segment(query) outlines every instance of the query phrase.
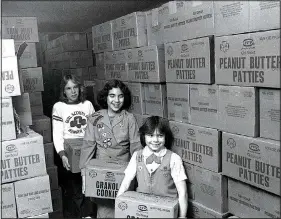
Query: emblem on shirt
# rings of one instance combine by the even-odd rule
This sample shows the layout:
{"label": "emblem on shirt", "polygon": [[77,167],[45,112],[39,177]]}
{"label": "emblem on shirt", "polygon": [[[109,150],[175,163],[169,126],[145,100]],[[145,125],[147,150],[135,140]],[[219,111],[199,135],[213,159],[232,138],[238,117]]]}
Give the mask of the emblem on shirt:
{"label": "emblem on shirt", "polygon": [[71,114],[71,115],[67,117],[65,123],[69,123],[70,128],[68,130],[69,133],[73,134],[77,134],[84,133],[84,132],[86,128],[87,121],[87,117],[85,113],[82,111],[76,111],[72,113]]}
{"label": "emblem on shirt", "polygon": [[[102,141],[103,143],[103,147],[106,148],[111,146],[112,145],[111,141],[111,138],[107,138]],[[102,134],[107,134],[105,133],[104,133]]]}
{"label": "emblem on shirt", "polygon": [[139,171],[143,170],[142,169],[142,166],[138,166]]}

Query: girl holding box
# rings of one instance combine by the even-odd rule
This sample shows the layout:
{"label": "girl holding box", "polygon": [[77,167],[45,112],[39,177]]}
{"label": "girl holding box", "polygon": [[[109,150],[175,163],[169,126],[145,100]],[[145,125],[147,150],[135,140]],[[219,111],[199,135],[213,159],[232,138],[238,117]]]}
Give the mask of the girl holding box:
{"label": "girl holding box", "polygon": [[186,181],[187,177],[183,166],[181,157],[169,150],[174,140],[172,132],[170,128],[168,120],[157,116],[152,116],[147,118],[139,130],[141,143],[144,147],[144,148],[134,153],[125,171],[125,175],[117,195],[119,196],[128,190],[129,186],[134,178],[137,177],[138,186],[136,190],[138,192],[153,194],[161,196],[166,196],[178,198],[179,202],[179,217],[185,218],[187,213],[188,199]]}
{"label": "girl holding box", "polygon": [[[127,86],[122,82],[118,80],[111,80],[106,83],[104,87],[99,93],[97,99],[98,104],[103,108],[95,113],[89,118],[85,134],[82,149],[81,147],[80,164],[81,171],[83,178],[83,192],[85,189],[85,168],[88,162],[92,159],[102,159],[108,161],[123,161],[128,162],[133,153],[141,148],[137,122],[133,114],[132,114],[127,111],[131,104],[131,95]],[[114,200],[106,200],[102,203],[101,200],[97,204],[97,218],[114,218]]]}

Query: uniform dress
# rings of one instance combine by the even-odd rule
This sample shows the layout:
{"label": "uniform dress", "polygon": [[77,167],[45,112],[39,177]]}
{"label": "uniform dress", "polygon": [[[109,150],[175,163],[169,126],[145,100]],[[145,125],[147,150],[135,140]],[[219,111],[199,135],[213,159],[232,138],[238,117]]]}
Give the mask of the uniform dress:
{"label": "uniform dress", "polygon": [[[85,133],[83,145],[81,149],[80,162],[80,168],[83,169],[90,160],[94,158],[98,159],[102,159],[108,161],[123,161],[128,162],[130,159],[130,155],[136,151],[142,148],[138,131],[138,127],[137,122],[133,114],[123,110],[110,121],[107,109],[102,109],[95,113],[90,117],[88,121],[87,126]],[[114,200],[106,200],[97,202],[97,218],[114,218]]]}
{"label": "uniform dress", "polygon": [[[52,118],[53,138],[54,146],[57,152],[60,156],[65,155],[64,147],[64,143],[65,139],[83,138],[85,131],[87,123],[88,117],[95,112],[95,111],[91,102],[86,100],[86,101],[74,104],[67,103],[61,102],[57,102],[53,107]],[[85,202],[82,192],[82,179],[80,173],[72,173],[64,168],[62,164],[61,159],[59,159],[58,168],[58,176],[60,185],[62,188],[65,196],[69,197],[68,199],[74,202],[73,205],[76,206],[76,209],[72,209],[73,207],[66,208],[65,211],[73,216],[80,216],[84,213],[80,210],[85,208],[83,206]],[[68,204],[64,203],[66,206]]]}

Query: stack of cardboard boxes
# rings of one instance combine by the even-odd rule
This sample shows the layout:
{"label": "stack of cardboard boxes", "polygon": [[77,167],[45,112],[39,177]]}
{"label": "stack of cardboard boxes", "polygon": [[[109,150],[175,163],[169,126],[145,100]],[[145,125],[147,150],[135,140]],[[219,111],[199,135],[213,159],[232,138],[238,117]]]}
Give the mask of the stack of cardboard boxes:
{"label": "stack of cardboard boxes", "polygon": [[[43,85],[42,68],[37,66],[36,44],[38,40],[37,20],[33,17],[3,17],[3,38],[7,38],[2,41],[3,48],[2,57],[5,57],[5,51],[10,52],[15,60],[15,65],[9,62],[5,62],[13,72],[7,73],[7,79],[11,82],[5,87],[19,88],[19,92],[15,93],[11,90],[5,89],[10,92],[1,96],[7,96],[12,95],[12,103],[16,113],[17,118],[15,120],[17,124],[11,124],[13,128],[17,127],[17,136],[14,136],[10,139],[16,139],[11,148],[14,154],[17,150],[18,145],[31,145],[22,151],[23,155],[18,152],[19,160],[22,159],[22,164],[18,164],[14,158],[14,167],[12,165],[8,168],[14,168],[18,166],[23,165],[20,175],[28,175],[22,179],[48,174],[48,179],[42,179],[48,183],[49,187],[48,194],[52,195],[53,209],[52,205],[44,210],[44,205],[42,213],[61,210],[62,206],[58,210],[54,204],[54,199],[61,203],[61,195],[53,195],[56,190],[60,192],[57,181],[57,168],[54,164],[54,148],[52,143],[51,130],[51,121],[49,117],[45,116],[43,112],[42,97]],[[33,175],[27,174],[27,169],[25,165],[30,166],[32,173],[33,171],[32,163],[43,163],[43,167],[39,167],[38,174]],[[41,212],[39,204],[36,211],[26,209],[26,213],[30,216],[36,216]],[[30,208],[37,204],[36,199],[44,199],[37,196],[23,201],[34,200],[30,204]],[[8,129],[9,135],[3,132],[3,137],[7,138],[12,132]],[[13,109],[11,104],[10,115],[14,119]],[[37,150],[42,150],[36,156],[32,154]],[[42,139],[35,141],[29,138],[39,138],[40,135]],[[11,83],[12,78],[19,83]],[[7,159],[12,159],[15,155],[8,156]],[[38,157],[42,152],[44,159]],[[10,181],[14,181],[18,179],[11,178]],[[2,144],[2,152],[4,149],[4,144]],[[2,130],[6,130],[3,126],[2,121]],[[34,180],[35,185],[39,180]],[[8,145],[6,149],[9,150],[10,146]],[[41,134],[36,136],[35,132]],[[6,181],[2,177],[2,182]],[[55,214],[51,213],[50,217]],[[37,147],[36,150],[32,147]],[[50,203],[46,202],[47,206]],[[18,213],[19,218],[21,213]],[[18,205],[18,212],[20,208]],[[18,68],[18,70],[12,70]],[[9,80],[8,76],[11,76]],[[6,162],[11,162],[7,160]]]}

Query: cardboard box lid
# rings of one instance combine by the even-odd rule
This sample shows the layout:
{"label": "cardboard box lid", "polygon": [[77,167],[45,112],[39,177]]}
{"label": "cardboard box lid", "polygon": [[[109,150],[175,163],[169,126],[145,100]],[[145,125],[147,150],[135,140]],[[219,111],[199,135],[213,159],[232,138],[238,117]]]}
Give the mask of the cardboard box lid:
{"label": "cardboard box lid", "polygon": [[100,170],[113,170],[124,171],[128,164],[128,162],[116,161],[108,161],[97,159],[93,159],[89,161],[89,162],[86,166],[86,168],[91,168],[89,169],[96,168]]}

